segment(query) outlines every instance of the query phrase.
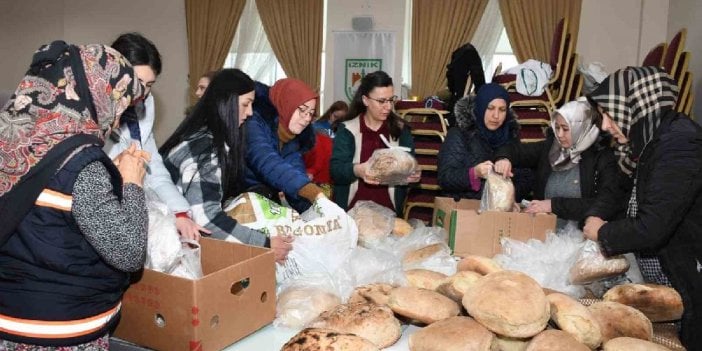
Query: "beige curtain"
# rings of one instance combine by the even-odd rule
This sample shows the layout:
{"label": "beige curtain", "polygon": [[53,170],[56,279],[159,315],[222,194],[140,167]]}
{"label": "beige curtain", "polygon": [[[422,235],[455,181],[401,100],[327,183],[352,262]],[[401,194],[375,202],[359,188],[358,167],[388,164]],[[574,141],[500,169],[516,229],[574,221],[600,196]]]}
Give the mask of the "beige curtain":
{"label": "beige curtain", "polygon": [[273,50],[280,64],[288,77],[293,77],[301,80],[308,84],[311,88],[318,91],[320,86],[323,19],[323,0],[256,0],[256,4],[267,36]]}
{"label": "beige curtain", "polygon": [[561,18],[567,18],[568,26],[568,31],[571,35],[571,41],[576,48],[582,0],[499,0],[502,17],[511,46],[518,61],[522,62],[528,59],[534,59],[548,63],[555,26]]}
{"label": "beige curtain", "polygon": [[[189,61],[189,84],[191,88],[195,87],[201,75],[209,71],[221,69],[229,51],[241,15],[247,0],[185,0]],[[191,103],[197,99],[191,94]]]}
{"label": "beige curtain", "polygon": [[417,96],[421,98],[433,95],[447,85],[445,74],[445,70],[453,51],[462,45],[470,41],[480,22],[488,0],[414,0],[412,6],[412,91],[411,95]]}

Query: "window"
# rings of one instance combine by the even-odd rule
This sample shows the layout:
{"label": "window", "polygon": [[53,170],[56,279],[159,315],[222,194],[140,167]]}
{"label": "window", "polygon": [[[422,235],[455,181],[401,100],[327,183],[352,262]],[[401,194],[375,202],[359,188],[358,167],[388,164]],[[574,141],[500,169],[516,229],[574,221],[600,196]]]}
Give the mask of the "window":
{"label": "window", "polygon": [[247,0],[245,7],[239,22],[238,27],[229,52],[224,64],[223,68],[236,68],[240,69],[249,75],[254,80],[259,81],[268,85],[272,85],[276,80],[287,77],[275,56],[266,35],[259,15],[256,7],[255,0]]}
{"label": "window", "polygon": [[486,81],[490,81],[496,68],[501,62],[502,66],[501,72],[517,65],[518,63],[516,56],[514,54],[505,29],[503,26],[495,51],[489,64],[485,69]]}

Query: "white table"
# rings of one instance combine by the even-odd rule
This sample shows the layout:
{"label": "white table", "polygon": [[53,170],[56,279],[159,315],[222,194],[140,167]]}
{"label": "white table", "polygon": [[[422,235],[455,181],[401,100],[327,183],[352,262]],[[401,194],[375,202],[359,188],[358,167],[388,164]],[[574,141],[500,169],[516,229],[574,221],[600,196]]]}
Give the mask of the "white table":
{"label": "white table", "polygon": [[[300,330],[277,328],[270,324],[224,349],[224,351],[250,351],[254,350],[267,351],[279,351],[286,342]],[[412,333],[420,328],[413,325],[403,325],[403,331],[401,339],[390,347],[383,349],[386,351],[405,351],[409,350],[408,343],[409,337]]]}

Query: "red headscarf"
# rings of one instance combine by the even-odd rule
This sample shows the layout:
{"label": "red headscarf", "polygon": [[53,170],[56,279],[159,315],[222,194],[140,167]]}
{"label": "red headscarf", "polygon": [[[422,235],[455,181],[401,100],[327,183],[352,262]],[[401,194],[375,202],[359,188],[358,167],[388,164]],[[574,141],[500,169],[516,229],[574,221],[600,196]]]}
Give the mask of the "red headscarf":
{"label": "red headscarf", "polygon": [[318,95],[302,81],[294,78],[286,78],[277,81],[271,88],[269,94],[270,100],[277,110],[279,118],[279,126],[283,127],[287,133],[290,133],[289,126],[290,121],[296,109],[307,101],[318,98]]}

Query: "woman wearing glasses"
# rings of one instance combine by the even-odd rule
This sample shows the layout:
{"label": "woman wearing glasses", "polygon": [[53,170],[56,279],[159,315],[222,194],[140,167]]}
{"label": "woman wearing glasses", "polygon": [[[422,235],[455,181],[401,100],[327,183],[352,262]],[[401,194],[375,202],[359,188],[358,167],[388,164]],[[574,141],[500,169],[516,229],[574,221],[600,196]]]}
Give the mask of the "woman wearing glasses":
{"label": "woman wearing glasses", "polygon": [[[393,110],[393,105],[396,100],[392,79],[384,71],[376,71],[363,77],[352,101],[347,116],[347,120],[341,123],[334,140],[330,169],[332,179],[334,183],[334,201],[344,209],[352,208],[358,200],[370,200],[392,209],[401,217],[407,190],[406,186],[393,187],[379,184],[378,181],[367,175],[367,161],[376,149],[387,147],[381,138],[383,135],[391,145],[409,147],[414,153],[414,144],[409,127]],[[408,183],[418,182],[421,174],[417,173],[408,178]]]}
{"label": "woman wearing glasses", "polygon": [[247,167],[246,186],[249,190],[260,193],[277,201],[279,192],[283,192],[286,200],[292,208],[301,213],[308,209],[316,198],[322,196],[322,189],[313,183],[307,174],[302,154],[314,147],[315,135],[311,123],[314,118],[318,95],[303,82],[292,78],[286,78],[277,81],[269,90],[265,85],[259,83],[256,87],[256,99],[254,105],[254,114],[246,124],[247,151],[246,156]]}

